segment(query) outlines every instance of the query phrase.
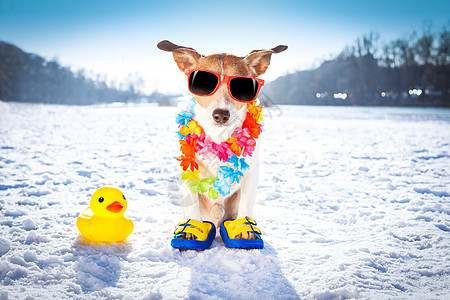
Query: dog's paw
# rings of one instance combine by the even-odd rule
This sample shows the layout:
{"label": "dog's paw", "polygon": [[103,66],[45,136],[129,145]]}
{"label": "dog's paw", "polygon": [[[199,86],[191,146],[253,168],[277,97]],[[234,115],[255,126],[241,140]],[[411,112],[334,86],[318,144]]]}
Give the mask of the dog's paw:
{"label": "dog's paw", "polygon": [[196,236],[190,233],[186,233],[181,237],[179,238],[181,239],[192,240],[196,240],[197,238]]}
{"label": "dog's paw", "polygon": [[243,239],[253,240],[254,239],[258,239],[258,237],[252,232],[243,232],[239,234],[236,238]]}

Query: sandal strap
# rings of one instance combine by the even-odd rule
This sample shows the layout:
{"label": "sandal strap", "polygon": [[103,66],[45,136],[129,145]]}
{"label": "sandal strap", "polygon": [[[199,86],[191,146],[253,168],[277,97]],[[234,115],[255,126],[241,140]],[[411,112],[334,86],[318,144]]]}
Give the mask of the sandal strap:
{"label": "sandal strap", "polygon": [[197,237],[199,241],[205,241],[208,237],[209,231],[211,230],[211,226],[209,223],[205,223],[190,219],[186,220],[181,221],[175,228],[174,235],[175,239],[187,233],[190,233]]}
{"label": "sandal strap", "polygon": [[227,228],[228,234],[230,238],[234,239],[238,235],[241,233],[246,232],[251,232],[255,234],[259,238],[260,238],[261,232],[259,228],[258,229],[257,224],[252,218],[248,217],[244,217],[246,218],[242,218],[234,220],[228,223]]}

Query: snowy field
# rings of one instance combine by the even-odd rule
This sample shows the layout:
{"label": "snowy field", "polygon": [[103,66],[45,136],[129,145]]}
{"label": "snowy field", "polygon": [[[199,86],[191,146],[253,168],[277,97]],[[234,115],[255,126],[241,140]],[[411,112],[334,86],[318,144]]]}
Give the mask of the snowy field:
{"label": "snowy field", "polygon": [[[178,142],[173,134],[175,109],[146,106],[92,106],[82,107],[0,103],[0,299],[41,299],[45,298],[114,299],[343,299],[351,298],[375,299],[449,299],[450,290],[450,111],[441,109],[299,107],[284,106],[267,109],[261,144],[262,167],[255,218],[263,232],[266,246],[263,250],[233,250],[225,248],[219,235],[208,250],[180,252],[169,245],[174,226],[182,217],[177,201],[177,185],[174,175],[177,171]],[[88,204],[92,193],[101,186],[119,187],[128,198],[128,209],[125,215],[134,221],[135,228],[125,244],[88,244],[81,239],[75,225],[76,217]]]}

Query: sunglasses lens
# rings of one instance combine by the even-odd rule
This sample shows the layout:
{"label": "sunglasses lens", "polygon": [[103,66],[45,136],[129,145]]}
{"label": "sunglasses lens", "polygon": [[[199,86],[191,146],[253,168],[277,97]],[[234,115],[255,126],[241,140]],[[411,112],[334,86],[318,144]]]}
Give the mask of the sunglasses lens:
{"label": "sunglasses lens", "polygon": [[241,101],[250,101],[254,100],[257,95],[258,89],[258,83],[255,79],[242,77],[240,78],[234,78],[230,80],[230,86],[229,86],[231,94],[237,99]]}
{"label": "sunglasses lens", "polygon": [[192,93],[199,95],[209,95],[214,91],[218,84],[219,79],[216,75],[205,71],[195,71],[190,74],[189,81],[189,87]]}

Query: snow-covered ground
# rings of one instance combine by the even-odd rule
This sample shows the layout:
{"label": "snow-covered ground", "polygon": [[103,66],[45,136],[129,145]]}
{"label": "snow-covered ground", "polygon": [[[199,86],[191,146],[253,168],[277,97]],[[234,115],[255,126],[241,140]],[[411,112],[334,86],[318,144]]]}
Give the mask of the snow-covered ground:
{"label": "snow-covered ground", "polygon": [[[0,101],[0,299],[33,298],[183,299],[298,299],[393,298],[448,299],[450,293],[450,110],[437,109],[297,107],[276,107],[266,111],[265,125],[262,140],[262,164],[258,200],[254,217],[262,229],[266,247],[262,250],[233,250],[225,248],[219,236],[210,249],[202,252],[190,251],[180,252],[169,245],[174,226],[182,217],[177,201],[177,185],[174,175],[177,171],[178,141],[173,137],[175,109],[146,106],[93,106],[81,107],[6,103]],[[134,221],[135,229],[125,244],[88,244],[80,239],[75,225],[76,217],[88,204],[92,193],[101,186],[116,186],[124,192],[128,200],[127,216]]]}

